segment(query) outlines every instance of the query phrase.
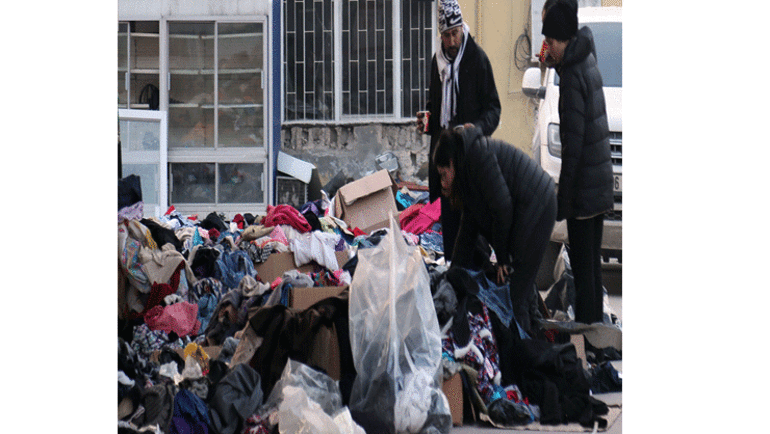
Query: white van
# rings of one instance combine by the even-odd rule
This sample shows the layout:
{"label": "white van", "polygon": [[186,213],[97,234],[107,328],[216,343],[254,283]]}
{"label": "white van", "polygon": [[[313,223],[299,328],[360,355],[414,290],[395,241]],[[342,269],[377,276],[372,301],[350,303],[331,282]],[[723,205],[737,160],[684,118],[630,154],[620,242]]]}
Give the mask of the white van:
{"label": "white van", "polygon": [[[602,75],[610,134],[610,141],[614,178],[614,210],[605,216],[604,230],[602,242],[602,253],[606,262],[611,256],[622,262],[622,20],[620,7],[589,7],[578,9],[578,27],[588,26],[592,31],[596,48],[598,66]],[[559,77],[554,68],[547,68],[544,77],[540,68],[529,68],[525,72],[522,84],[522,89],[525,95],[539,99],[532,145],[533,157],[558,185],[561,165],[561,145],[560,141],[558,104],[559,98]],[[567,240],[566,221],[557,222],[552,237],[553,241],[562,242]]]}

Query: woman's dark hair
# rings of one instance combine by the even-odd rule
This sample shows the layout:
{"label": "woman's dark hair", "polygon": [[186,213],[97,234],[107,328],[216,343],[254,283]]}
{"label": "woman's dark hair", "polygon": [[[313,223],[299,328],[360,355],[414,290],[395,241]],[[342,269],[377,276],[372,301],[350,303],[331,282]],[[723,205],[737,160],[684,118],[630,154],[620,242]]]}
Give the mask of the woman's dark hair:
{"label": "woman's dark hair", "polygon": [[462,209],[462,204],[460,188],[461,182],[457,182],[462,170],[462,165],[464,158],[464,139],[461,130],[451,129],[443,131],[440,135],[432,156],[435,167],[449,167],[451,161],[454,163],[455,177],[452,185],[450,189],[450,194],[449,198],[452,208],[457,210]]}
{"label": "woman's dark hair", "polygon": [[464,141],[460,130],[448,129],[443,131],[440,135],[433,153],[432,157],[434,164],[438,167],[448,167],[451,159],[453,161],[457,170],[458,163],[462,158]]}

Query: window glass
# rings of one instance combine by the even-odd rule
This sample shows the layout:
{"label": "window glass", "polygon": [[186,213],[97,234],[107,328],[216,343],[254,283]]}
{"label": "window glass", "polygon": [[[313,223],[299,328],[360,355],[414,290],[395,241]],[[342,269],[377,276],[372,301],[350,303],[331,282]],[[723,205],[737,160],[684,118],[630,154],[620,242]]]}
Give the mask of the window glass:
{"label": "window glass", "polygon": [[262,23],[221,23],[218,27],[218,103],[219,129],[218,142],[220,146],[263,146],[264,126],[264,100],[262,84],[263,80],[263,36]]}
{"label": "window glass", "polygon": [[235,164],[223,163],[219,165],[219,203],[249,203],[262,202],[264,199],[264,189],[262,183],[262,174],[264,170],[264,164],[234,163]]}
{"label": "window glass", "polygon": [[126,74],[128,71],[128,23],[119,23],[118,30],[118,102],[119,108],[127,108]]}
{"label": "window glass", "polygon": [[171,76],[169,94],[169,148],[188,147],[214,147],[214,22],[174,22],[169,24],[169,71]]}
{"label": "window glass", "polygon": [[215,163],[171,163],[170,168],[172,181],[171,190],[171,203],[185,204],[186,203],[215,203]]}

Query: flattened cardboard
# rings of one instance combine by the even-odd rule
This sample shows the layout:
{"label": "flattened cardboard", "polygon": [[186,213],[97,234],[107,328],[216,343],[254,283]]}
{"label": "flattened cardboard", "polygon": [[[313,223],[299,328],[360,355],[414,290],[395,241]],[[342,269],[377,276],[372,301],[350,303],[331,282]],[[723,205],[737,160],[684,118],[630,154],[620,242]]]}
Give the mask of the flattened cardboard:
{"label": "flattened cardboard", "polygon": [[449,403],[453,424],[455,426],[463,426],[463,397],[462,380],[459,373],[457,373],[443,382],[442,389]]}
{"label": "flattened cardboard", "polygon": [[279,151],[277,159],[277,170],[293,177],[307,184],[311,181],[312,171],[317,167],[311,163],[306,162],[283,152]]}
{"label": "flattened cardboard", "polygon": [[341,286],[328,286],[320,287],[298,288],[292,288],[289,301],[290,307],[301,310],[304,310],[321,300],[331,297],[335,297],[347,289],[349,285],[345,285]]}
{"label": "flattened cardboard", "polygon": [[397,186],[387,170],[383,169],[373,174],[357,180],[345,185],[338,190],[335,196],[335,215],[347,223],[351,229],[356,227],[367,232],[383,227],[388,226],[388,216],[389,210],[396,217],[398,213],[395,199],[397,190]]}
{"label": "flattened cardboard", "polygon": [[[265,262],[255,264],[255,269],[259,278],[266,283],[271,283],[279,277],[282,277],[285,272],[292,270],[298,270],[302,273],[311,273],[322,267],[314,262],[297,267],[295,264],[294,252],[272,253]],[[338,264],[341,268],[348,260],[348,251],[343,251],[339,252],[335,252]]]}

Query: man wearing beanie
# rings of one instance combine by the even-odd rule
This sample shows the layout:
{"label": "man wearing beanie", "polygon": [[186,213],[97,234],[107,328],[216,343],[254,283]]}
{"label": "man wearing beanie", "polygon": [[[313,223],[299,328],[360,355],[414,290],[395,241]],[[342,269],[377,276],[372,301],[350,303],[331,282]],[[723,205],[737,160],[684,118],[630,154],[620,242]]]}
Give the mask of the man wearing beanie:
{"label": "man wearing beanie", "polygon": [[601,281],[601,248],[604,214],[613,208],[613,180],[609,141],[609,134],[602,80],[598,67],[592,32],[588,27],[578,28],[577,9],[572,0],[558,0],[546,12],[542,31],[560,77],[559,90],[560,137],[562,146],[562,162],[557,197],[558,207],[557,220],[567,219],[570,263],[574,274],[576,294],[575,320],[588,324],[603,321],[603,289]]}
{"label": "man wearing beanie", "polygon": [[[476,44],[469,32],[469,27],[463,21],[462,14],[457,0],[438,0],[438,21],[440,37],[439,51],[433,55],[431,68],[428,101],[425,109],[430,113],[428,120],[427,133],[431,135],[429,163],[429,179],[430,201],[435,201],[441,194],[440,177],[431,157],[439,137],[443,130],[460,126],[478,126],[486,137],[491,135],[499,125],[501,106],[494,79],[491,63],[482,48]],[[451,260],[460,219],[460,212],[451,209],[447,200],[441,200],[441,218],[444,248],[444,253],[447,260]],[[418,132],[423,133],[423,118],[418,116]],[[472,248],[472,246],[458,246],[462,248]]]}

